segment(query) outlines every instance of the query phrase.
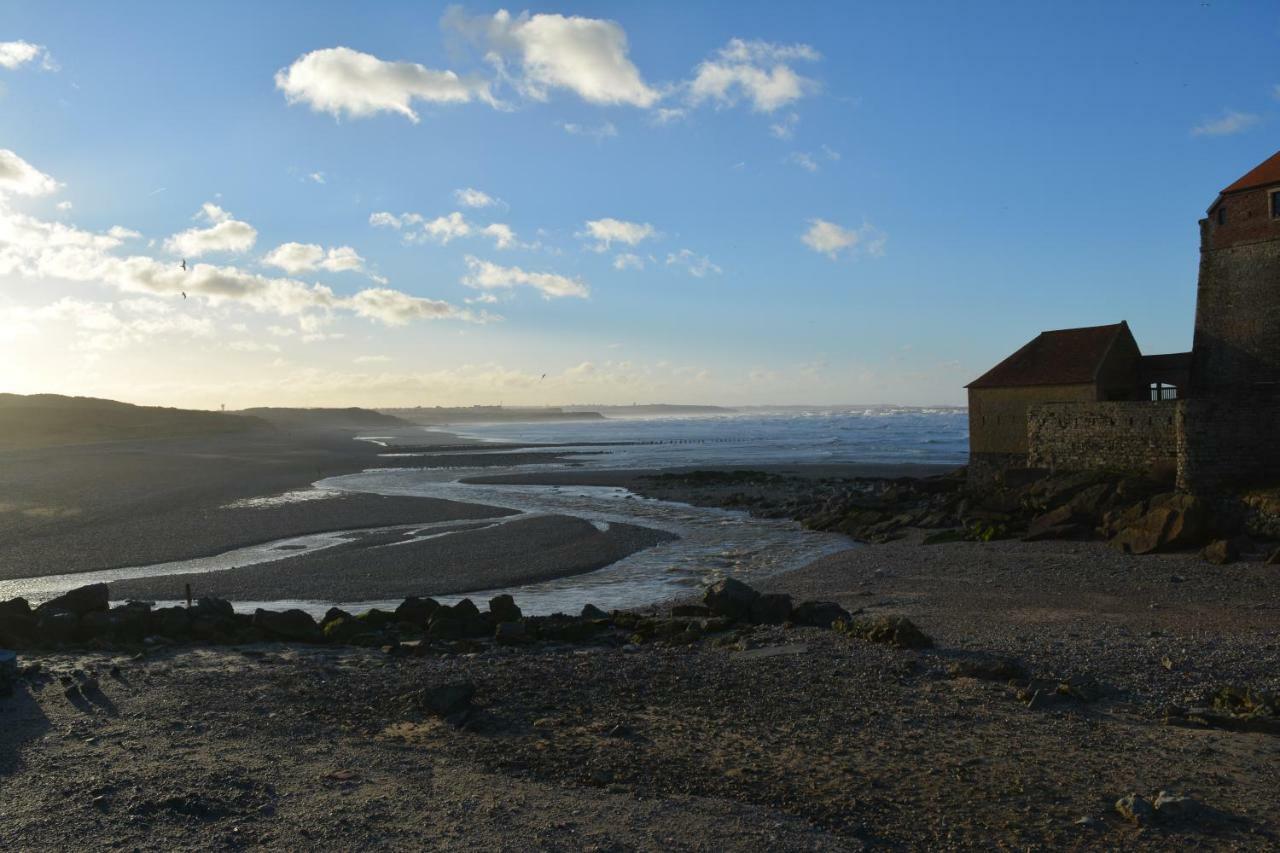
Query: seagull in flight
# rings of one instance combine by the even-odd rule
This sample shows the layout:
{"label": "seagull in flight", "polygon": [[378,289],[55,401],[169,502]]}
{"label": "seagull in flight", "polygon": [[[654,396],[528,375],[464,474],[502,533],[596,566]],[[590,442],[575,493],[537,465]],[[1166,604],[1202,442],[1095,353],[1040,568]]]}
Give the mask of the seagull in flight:
{"label": "seagull in flight", "polygon": [[181,269],[184,271],[188,270],[187,269],[187,264],[185,258],[181,260]]}
{"label": "seagull in flight", "polygon": [[183,292],[181,292],[182,297],[184,300],[187,299],[187,296],[184,290]]}
{"label": "seagull in flight", "polygon": [[544,373],[541,375],[540,382],[544,380],[548,374]]}

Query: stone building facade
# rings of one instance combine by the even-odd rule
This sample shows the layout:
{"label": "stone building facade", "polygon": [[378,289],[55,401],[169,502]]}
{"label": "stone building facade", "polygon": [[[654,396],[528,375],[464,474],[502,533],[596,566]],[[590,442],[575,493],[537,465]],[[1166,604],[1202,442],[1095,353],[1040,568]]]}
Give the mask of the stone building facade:
{"label": "stone building facade", "polygon": [[1220,192],[1200,224],[1201,258],[1192,352],[1143,356],[1126,323],[1043,333],[969,385],[970,473],[976,481],[989,479],[1014,466],[1069,470],[1108,469],[1175,477],[1180,488],[1195,492],[1214,492],[1255,482],[1280,482],[1280,443],[1274,435],[1280,423],[1280,157],[1278,153]]}

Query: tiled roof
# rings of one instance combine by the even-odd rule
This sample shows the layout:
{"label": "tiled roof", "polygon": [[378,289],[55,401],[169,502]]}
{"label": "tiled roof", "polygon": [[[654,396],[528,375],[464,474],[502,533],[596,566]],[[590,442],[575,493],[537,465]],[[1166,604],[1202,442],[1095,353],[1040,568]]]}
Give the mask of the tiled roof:
{"label": "tiled roof", "polygon": [[1090,384],[1095,381],[1106,355],[1119,336],[1131,334],[1125,321],[1118,324],[1043,332],[1030,342],[967,386],[973,388]]}
{"label": "tiled roof", "polygon": [[1276,183],[1280,183],[1280,153],[1279,151],[1229,186],[1222,190],[1221,195]]}

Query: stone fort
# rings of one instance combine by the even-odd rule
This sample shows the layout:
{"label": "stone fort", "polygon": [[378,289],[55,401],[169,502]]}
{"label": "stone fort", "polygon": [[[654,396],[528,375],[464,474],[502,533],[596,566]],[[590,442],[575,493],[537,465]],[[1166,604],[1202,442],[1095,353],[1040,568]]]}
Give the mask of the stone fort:
{"label": "stone fort", "polygon": [[1248,485],[1280,483],[1280,268],[1280,156],[1280,151],[1221,191],[1199,223],[1201,251],[1192,352],[1144,356],[1126,323],[1044,332],[967,386],[970,424],[970,478],[978,483],[999,478],[1011,469],[1089,470],[1100,469],[1139,473],[1175,480],[1179,489],[1195,493],[1217,493]]}

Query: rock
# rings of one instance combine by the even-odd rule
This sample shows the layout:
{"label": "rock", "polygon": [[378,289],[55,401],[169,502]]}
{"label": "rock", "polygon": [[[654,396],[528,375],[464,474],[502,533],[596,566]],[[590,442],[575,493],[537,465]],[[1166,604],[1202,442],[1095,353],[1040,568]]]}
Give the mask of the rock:
{"label": "rock", "polygon": [[733,578],[727,578],[714,584],[706,590],[703,601],[712,613],[739,621],[749,621],[751,613],[751,606],[759,596],[758,592],[749,586]]}
{"label": "rock", "polygon": [[1193,798],[1162,790],[1157,795],[1154,804],[1155,813],[1162,821],[1186,819],[1195,817],[1202,809],[1202,805]]}
{"label": "rock", "polygon": [[750,621],[754,624],[782,624],[790,618],[792,611],[792,603],[791,598],[788,594],[771,593],[760,595],[750,606]]}
{"label": "rock", "polygon": [[1150,510],[1132,525],[1121,531],[1111,540],[1111,546],[1130,554],[1142,554],[1195,547],[1204,544],[1208,533],[1209,512],[1203,500],[1190,495],[1175,494],[1152,498]]}
{"label": "rock", "polygon": [[40,642],[47,644],[62,644],[74,642],[79,626],[79,619],[76,614],[68,611],[47,611],[39,615],[37,626]]}
{"label": "rock", "polygon": [[395,621],[402,623],[407,623],[421,627],[425,627],[431,615],[440,605],[431,598],[422,599],[415,597],[408,597],[394,611]]}
{"label": "rock", "polygon": [[77,588],[42,604],[36,609],[37,613],[53,611],[67,611],[79,616],[92,612],[106,611],[109,606],[108,586],[104,583],[98,583]]}
{"label": "rock", "polygon": [[512,596],[506,593],[492,598],[489,602],[489,612],[496,623],[514,623],[519,622],[523,615],[521,610],[516,604]]}
{"label": "rock", "polygon": [[344,610],[336,607],[331,607],[320,620],[319,625],[322,631],[326,629],[328,625],[341,619],[353,619],[352,615]]}
{"label": "rock", "polygon": [[452,608],[455,614],[464,618],[480,618],[481,616],[479,609],[470,598],[464,598]]}
{"label": "rock", "polygon": [[326,614],[327,621],[323,622],[322,634],[327,642],[344,644],[352,641],[356,636],[368,633],[367,627],[354,617],[348,614],[328,620],[328,614]]}
{"label": "rock", "polygon": [[372,608],[354,617],[366,632],[378,632],[394,624],[398,621],[394,613],[376,608]]}
{"label": "rock", "polygon": [[705,605],[692,605],[691,604],[672,606],[671,613],[672,618],[704,618],[712,615],[710,608]]}
{"label": "rock", "polygon": [[191,633],[191,617],[186,607],[177,606],[157,609],[152,612],[150,622],[152,633],[174,640],[186,639]]}
{"label": "rock", "polygon": [[1001,657],[982,657],[980,658],[968,658],[953,662],[947,666],[947,673],[952,677],[968,677],[982,680],[1005,681],[1016,679],[1025,679],[1027,675],[1025,668],[1014,659]]}
{"label": "rock", "polygon": [[205,597],[199,599],[191,610],[193,618],[200,617],[211,618],[217,620],[232,620],[235,615],[234,607],[229,601],[218,598]]}
{"label": "rock", "polygon": [[1115,810],[1123,817],[1136,825],[1141,826],[1150,823],[1154,815],[1154,810],[1150,802],[1140,794],[1132,793],[1116,801]]}
{"label": "rock", "polygon": [[791,620],[794,624],[829,629],[838,621],[848,621],[852,618],[848,611],[836,603],[821,601],[807,601],[792,609]]}
{"label": "rock", "polygon": [[1235,562],[1239,557],[1239,552],[1234,542],[1226,539],[1221,539],[1208,544],[1201,552],[1201,557],[1208,562],[1217,565],[1225,565]]}
{"label": "rock", "polygon": [[495,630],[495,640],[498,645],[510,646],[515,645],[523,645],[533,642],[533,638],[524,622],[516,621],[499,622]]}
{"label": "rock", "polygon": [[38,634],[37,619],[32,613],[25,599],[18,598],[0,603],[0,646],[15,648],[27,648],[36,641]]}
{"label": "rock", "polygon": [[314,619],[304,611],[297,609],[292,609],[280,612],[257,609],[253,616],[253,625],[268,634],[284,639],[308,642],[320,642],[323,636]]}
{"label": "rock", "polygon": [[418,695],[418,702],[423,709],[438,716],[448,718],[471,710],[471,703],[476,691],[474,684],[470,682],[457,682],[422,690]]}
{"label": "rock", "polygon": [[893,645],[899,648],[916,649],[932,647],[933,641],[906,617],[894,615],[861,620],[839,620],[832,627],[839,632],[871,642]]}
{"label": "rock", "polygon": [[1034,518],[1028,525],[1027,534],[1023,537],[1025,541],[1042,541],[1050,539],[1071,538],[1060,534],[1064,531],[1079,531],[1082,527],[1083,517],[1072,505],[1064,505]]}
{"label": "rock", "polygon": [[609,618],[608,614],[599,608],[592,604],[588,603],[583,607],[580,615],[583,620],[605,620]]}

